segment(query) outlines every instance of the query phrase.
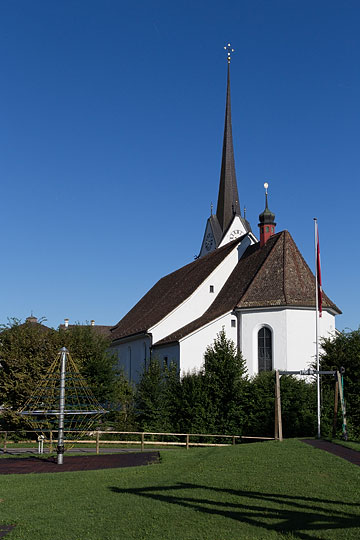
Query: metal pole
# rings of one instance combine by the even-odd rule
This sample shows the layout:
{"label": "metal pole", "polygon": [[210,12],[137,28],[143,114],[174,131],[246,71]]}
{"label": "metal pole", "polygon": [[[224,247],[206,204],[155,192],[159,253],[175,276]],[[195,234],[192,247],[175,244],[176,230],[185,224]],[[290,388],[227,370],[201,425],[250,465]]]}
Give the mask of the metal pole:
{"label": "metal pole", "polygon": [[63,465],[64,443],[64,421],[65,399],[65,386],[66,364],[66,355],[68,354],[68,350],[64,346],[60,351],[61,355],[60,366],[60,390],[59,411],[58,434],[57,457],[57,465]]}
{"label": "metal pole", "polygon": [[[316,318],[316,363],[318,373],[319,371],[319,353],[318,330],[318,301],[319,303],[318,294],[318,272],[317,268],[318,264],[318,239],[317,218],[314,218],[315,234],[315,276],[316,306],[316,310],[315,314]],[[320,398],[320,375],[321,374],[317,373],[317,438],[321,439],[320,411],[321,409]]]}

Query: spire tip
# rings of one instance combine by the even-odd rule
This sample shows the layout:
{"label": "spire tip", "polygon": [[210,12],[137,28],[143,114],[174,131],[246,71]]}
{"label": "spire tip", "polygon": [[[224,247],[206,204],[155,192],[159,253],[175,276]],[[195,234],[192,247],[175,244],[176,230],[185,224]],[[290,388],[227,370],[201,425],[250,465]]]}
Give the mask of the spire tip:
{"label": "spire tip", "polygon": [[230,43],[228,43],[227,46],[224,46],[224,50],[228,51],[227,52],[227,59],[229,65],[231,61],[231,53],[235,52],[234,51],[233,47],[232,49]]}

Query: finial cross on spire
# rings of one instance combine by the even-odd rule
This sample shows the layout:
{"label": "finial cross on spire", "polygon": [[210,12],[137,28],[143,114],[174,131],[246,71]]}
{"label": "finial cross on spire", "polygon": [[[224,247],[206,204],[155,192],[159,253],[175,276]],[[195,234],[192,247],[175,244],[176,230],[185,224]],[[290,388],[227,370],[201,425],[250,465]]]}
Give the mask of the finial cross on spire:
{"label": "finial cross on spire", "polygon": [[224,46],[224,50],[228,51],[227,52],[227,59],[229,65],[231,61],[231,53],[235,52],[234,51],[233,47],[232,49],[230,43],[228,43],[227,46]]}

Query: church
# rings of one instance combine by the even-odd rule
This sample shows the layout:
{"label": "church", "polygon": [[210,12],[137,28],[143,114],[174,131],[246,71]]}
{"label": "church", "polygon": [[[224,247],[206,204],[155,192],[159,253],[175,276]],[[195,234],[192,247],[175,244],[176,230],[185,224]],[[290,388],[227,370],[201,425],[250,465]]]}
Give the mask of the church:
{"label": "church", "polygon": [[[150,357],[157,357],[165,366],[174,362],[181,373],[200,368],[203,363],[204,352],[223,328],[242,353],[250,376],[272,369],[297,370],[308,368],[315,355],[315,323],[316,319],[315,296],[315,278],[288,231],[276,232],[275,215],[269,209],[267,186],[265,196],[265,208],[259,216],[259,241],[241,211],[235,169],[232,129],[230,89],[230,52],[228,53],[226,105],[221,169],[216,214],[212,212],[207,221],[199,255],[195,260],[159,280],[111,330],[111,351],[117,354],[119,366],[123,368],[130,381],[137,382]],[[342,311],[323,293],[322,316],[319,320],[319,337],[328,337],[335,333],[335,316]]]}

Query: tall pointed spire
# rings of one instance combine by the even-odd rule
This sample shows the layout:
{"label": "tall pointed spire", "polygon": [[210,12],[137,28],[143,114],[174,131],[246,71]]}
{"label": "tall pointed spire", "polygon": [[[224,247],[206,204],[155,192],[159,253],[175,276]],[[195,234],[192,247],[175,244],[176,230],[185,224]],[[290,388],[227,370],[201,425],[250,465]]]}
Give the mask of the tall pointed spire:
{"label": "tall pointed spire", "polygon": [[224,133],[220,182],[217,207],[216,215],[223,232],[227,229],[234,215],[241,215],[238,191],[237,186],[235,167],[232,132],[231,111],[230,84],[230,51],[233,52],[228,43],[228,47],[224,47],[227,51],[228,64],[227,79],[227,89]]}

